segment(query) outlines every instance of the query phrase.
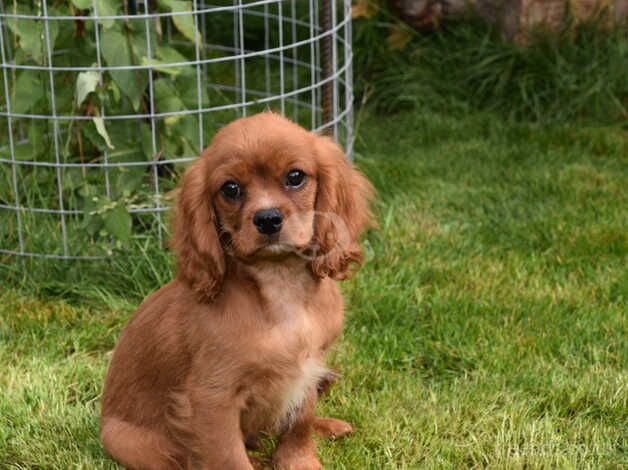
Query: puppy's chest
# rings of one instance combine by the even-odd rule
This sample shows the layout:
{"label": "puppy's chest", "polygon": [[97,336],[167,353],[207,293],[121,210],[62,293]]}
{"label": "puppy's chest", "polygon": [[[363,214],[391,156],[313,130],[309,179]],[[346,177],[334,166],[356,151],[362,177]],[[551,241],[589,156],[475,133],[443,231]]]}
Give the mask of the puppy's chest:
{"label": "puppy's chest", "polygon": [[263,312],[270,320],[265,331],[259,331],[259,345],[258,368],[269,373],[263,373],[264,378],[255,385],[252,396],[251,419],[261,421],[258,427],[275,429],[289,426],[303,404],[309,392],[315,390],[317,385],[327,372],[321,361],[324,326],[320,320],[320,314],[313,308],[311,296],[314,292],[309,287],[306,279],[302,286],[292,280],[287,285],[282,278],[267,278],[261,292],[264,299]]}
{"label": "puppy's chest", "polygon": [[319,360],[322,354],[322,340],[324,329],[316,313],[306,301],[298,296],[285,296],[283,299],[266,303],[265,307],[274,320],[264,334],[264,350],[268,356],[264,359],[276,364],[279,371],[284,371],[278,375],[300,383],[309,383],[308,376],[315,375],[313,363]]}
{"label": "puppy's chest", "polygon": [[278,272],[266,274],[262,279],[260,290],[262,301],[261,307],[269,321],[268,338],[281,354],[283,349],[292,350],[296,353],[307,354],[319,349],[324,328],[322,321],[326,312],[318,311],[316,297],[320,295],[318,286],[309,275],[295,275],[288,272]]}
{"label": "puppy's chest", "polygon": [[313,392],[328,371],[322,364],[319,336],[315,322],[311,319],[307,310],[302,307],[303,311],[296,310],[296,306],[292,305],[287,313],[288,317],[275,325],[268,331],[255,366],[261,373],[261,380],[257,380],[252,389],[249,413],[250,426],[244,427],[257,431],[263,430],[276,431],[290,427],[303,405],[309,393]]}

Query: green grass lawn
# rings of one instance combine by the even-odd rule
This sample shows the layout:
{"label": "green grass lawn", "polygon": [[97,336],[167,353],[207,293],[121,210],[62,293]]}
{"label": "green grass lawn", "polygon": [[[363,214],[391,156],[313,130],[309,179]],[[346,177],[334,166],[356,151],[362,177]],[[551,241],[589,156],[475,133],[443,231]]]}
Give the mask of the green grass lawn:
{"label": "green grass lawn", "polygon": [[[450,113],[419,109],[384,117],[364,111],[359,117],[358,163],[380,191],[376,211],[381,227],[367,236],[368,263],[355,279],[343,285],[348,305],[346,330],[330,360],[344,375],[321,405],[320,412],[351,420],[357,432],[347,440],[320,443],[320,454],[326,469],[499,468],[620,468],[627,464],[628,381],[626,348],[628,284],[627,255],[628,160],[626,127],[564,124],[542,126],[508,121],[496,114],[478,112]],[[108,265],[17,263],[5,257],[0,273],[0,460],[1,468],[116,468],[104,454],[98,441],[99,401],[103,377],[116,337],[143,297],[171,277],[170,261],[163,254],[149,252],[137,257],[120,257]]]}

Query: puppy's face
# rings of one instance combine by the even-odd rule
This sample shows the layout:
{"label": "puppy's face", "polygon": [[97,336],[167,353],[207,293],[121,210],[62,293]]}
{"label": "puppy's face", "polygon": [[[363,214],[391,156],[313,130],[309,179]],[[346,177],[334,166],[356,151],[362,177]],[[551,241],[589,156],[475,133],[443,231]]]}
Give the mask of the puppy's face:
{"label": "puppy's face", "polygon": [[308,248],[314,233],[314,214],[317,190],[317,173],[316,156],[313,152],[313,135],[287,121],[279,121],[261,130],[252,125],[227,129],[216,139],[213,158],[217,163],[210,175],[208,182],[219,228],[219,232],[225,251],[239,259],[248,261],[270,257],[276,258]]}
{"label": "puppy's face", "polygon": [[349,164],[340,148],[329,139],[310,132],[274,113],[262,113],[251,117],[236,120],[218,132],[211,144],[185,174],[179,198],[173,243],[178,255],[178,277],[192,287],[203,301],[213,299],[220,290],[225,273],[226,258],[231,257],[250,263],[260,259],[274,259],[278,261],[294,253],[307,254],[311,271],[315,276],[345,279],[351,275],[350,266],[362,263],[362,254],[358,242],[359,236],[370,221],[369,201],[373,195],[372,187],[363,175]]}

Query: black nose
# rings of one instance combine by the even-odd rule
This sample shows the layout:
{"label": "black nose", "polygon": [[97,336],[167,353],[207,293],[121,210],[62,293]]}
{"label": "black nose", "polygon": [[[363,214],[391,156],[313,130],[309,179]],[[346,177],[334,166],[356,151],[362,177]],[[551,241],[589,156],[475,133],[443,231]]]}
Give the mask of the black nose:
{"label": "black nose", "polygon": [[279,232],[281,229],[283,218],[282,214],[276,207],[271,209],[265,209],[257,211],[254,215],[253,222],[259,232],[266,235],[270,235]]}

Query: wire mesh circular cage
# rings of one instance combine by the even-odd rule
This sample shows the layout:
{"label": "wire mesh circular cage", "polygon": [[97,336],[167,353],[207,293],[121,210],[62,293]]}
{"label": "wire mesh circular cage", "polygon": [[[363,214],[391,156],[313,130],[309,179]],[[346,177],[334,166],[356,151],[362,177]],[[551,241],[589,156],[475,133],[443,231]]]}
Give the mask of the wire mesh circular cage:
{"label": "wire mesh circular cage", "polygon": [[166,216],[180,172],[205,147],[217,129],[233,119],[269,109],[280,112],[307,128],[332,134],[351,156],[352,148],[351,0],[274,0],[214,2],[195,0],[0,0],[0,254],[65,259],[105,257],[135,241],[162,245],[167,236]]}

